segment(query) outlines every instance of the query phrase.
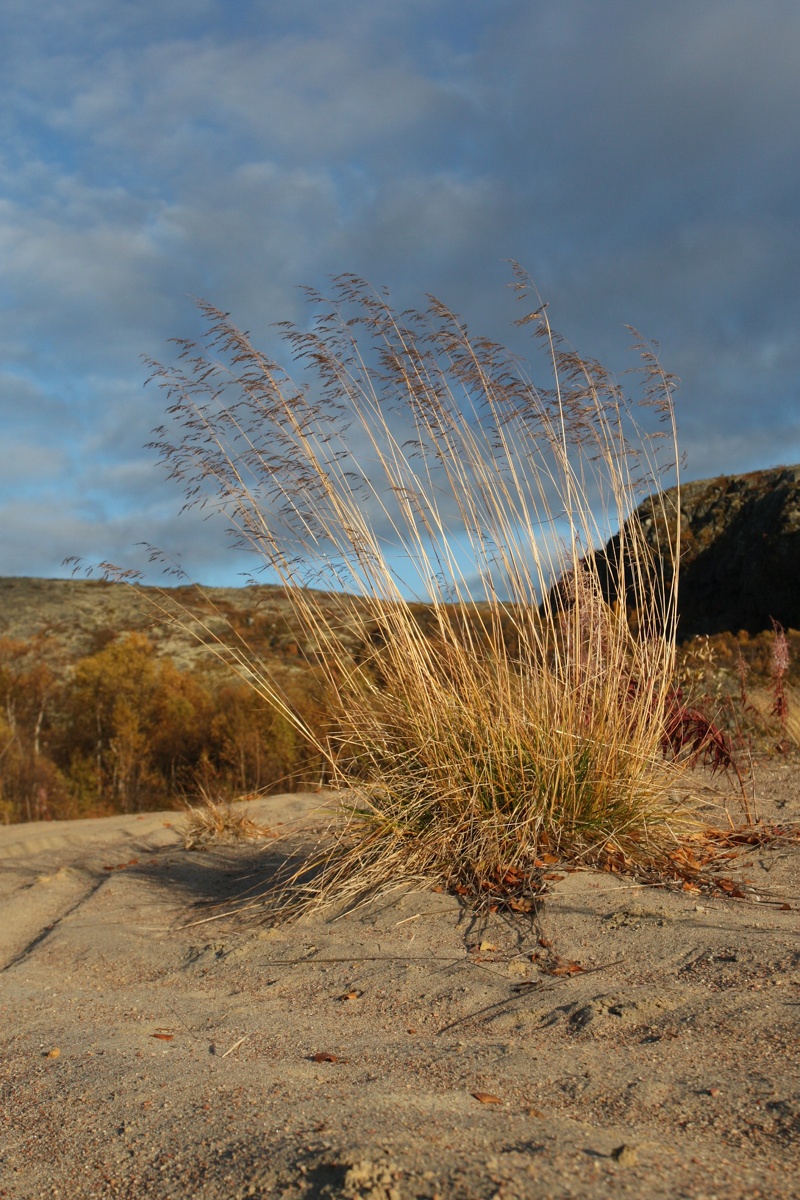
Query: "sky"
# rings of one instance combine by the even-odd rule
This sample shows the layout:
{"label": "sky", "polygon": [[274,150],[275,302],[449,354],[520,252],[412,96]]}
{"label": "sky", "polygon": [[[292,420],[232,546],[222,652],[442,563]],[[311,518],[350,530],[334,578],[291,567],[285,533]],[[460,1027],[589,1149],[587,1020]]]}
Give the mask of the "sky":
{"label": "sky", "polygon": [[300,284],[325,288],[330,277],[349,270],[388,290],[399,309],[436,294],[480,332],[505,341],[513,312],[507,259],[523,263],[547,300],[552,321],[578,350],[624,371],[629,323],[660,343],[663,364],[682,379],[676,407],[687,480],[800,462],[798,331],[800,309],[800,4],[787,0],[220,0],[3,0],[0,23],[0,575],[68,576],[67,556],[141,567],[143,542],[157,545],[206,585],[242,583],[243,562],[227,544],[221,522],[181,513],[182,497],[145,445],[163,416],[164,394],[147,387],[143,356],[170,361],[169,338],[199,336],[198,296],[224,310],[261,345],[274,351],[276,320],[306,320]]}

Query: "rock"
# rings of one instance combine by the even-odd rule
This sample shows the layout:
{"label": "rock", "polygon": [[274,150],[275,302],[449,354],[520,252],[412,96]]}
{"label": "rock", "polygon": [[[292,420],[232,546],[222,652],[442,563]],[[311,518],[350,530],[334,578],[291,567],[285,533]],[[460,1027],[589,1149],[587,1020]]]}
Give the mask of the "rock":
{"label": "rock", "polygon": [[[772,627],[773,618],[787,628],[800,629],[800,465],[682,484],[681,493],[681,556],[678,639],[729,631],[755,634]],[[671,577],[671,565],[663,551],[673,538],[677,492],[673,487],[658,497],[647,499],[638,510],[648,545],[663,562],[667,583]],[[611,539],[598,559],[603,588],[609,598],[614,598],[614,565],[619,543],[618,536]],[[665,525],[664,512],[672,518],[669,531]]]}
{"label": "rock", "polygon": [[618,1165],[622,1167],[627,1167],[635,1165],[638,1161],[638,1153],[635,1146],[628,1144],[622,1144],[611,1151],[610,1157],[615,1160]]}
{"label": "rock", "polygon": [[364,1159],[347,1163],[342,1188],[342,1195],[353,1200],[401,1200],[400,1192],[395,1183],[397,1169],[393,1163],[376,1164],[369,1160]]}

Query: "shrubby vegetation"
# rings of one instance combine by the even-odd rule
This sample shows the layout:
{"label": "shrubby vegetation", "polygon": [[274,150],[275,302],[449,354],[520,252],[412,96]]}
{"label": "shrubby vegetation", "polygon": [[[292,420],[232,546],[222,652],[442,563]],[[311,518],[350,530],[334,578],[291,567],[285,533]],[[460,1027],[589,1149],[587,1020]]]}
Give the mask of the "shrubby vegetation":
{"label": "shrubby vegetation", "polygon": [[[58,672],[42,656],[42,642],[0,638],[0,823],[56,819],[176,807],[202,793],[226,801],[260,791],[292,790],[302,785],[316,785],[323,777],[324,763],[288,719],[279,714],[245,683],[206,671],[181,669],[168,658],[160,657],[142,632],[97,638],[104,646]],[[690,703],[700,706],[740,749],[746,746],[773,751],[800,745],[800,632],[787,631],[788,669],[776,678],[777,632],[765,631],[757,636],[726,634],[694,638],[678,647],[676,679]],[[333,716],[321,680],[297,652],[293,667],[283,666],[287,695],[321,739]],[[353,644],[354,665],[381,644],[379,629],[365,627],[362,641]],[[433,609],[415,605],[415,617],[426,639],[435,636]],[[503,636],[510,653],[518,652],[513,624],[509,622]]]}
{"label": "shrubby vegetation", "polygon": [[[267,707],[244,683],[205,673],[180,670],[168,659],[158,657],[146,635],[132,632],[58,673],[42,659],[40,644],[0,639],[0,821],[7,822],[104,815],[176,806],[202,788],[222,800],[262,790],[288,789],[320,780],[321,763],[285,717]],[[284,671],[287,696],[311,727],[324,725],[322,699],[312,671]]]}
{"label": "shrubby vegetation", "polygon": [[774,628],[751,635],[746,631],[697,636],[684,642],[678,649],[677,684],[693,703],[712,715],[716,726],[724,732],[736,752],[749,751],[784,752],[800,746],[800,631],[784,629],[776,622]]}

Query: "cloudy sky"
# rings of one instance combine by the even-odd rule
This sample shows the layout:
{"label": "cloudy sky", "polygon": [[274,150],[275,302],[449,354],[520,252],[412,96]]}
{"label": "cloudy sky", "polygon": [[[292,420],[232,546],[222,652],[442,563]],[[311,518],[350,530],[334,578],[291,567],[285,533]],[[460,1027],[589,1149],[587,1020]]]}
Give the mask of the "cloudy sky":
{"label": "cloudy sky", "polygon": [[136,565],[141,541],[157,543],[204,583],[237,582],[240,567],[216,525],[178,516],[182,498],[143,447],[164,405],[157,389],[145,389],[141,356],[169,357],[168,338],[198,335],[202,327],[192,297],[206,297],[270,349],[270,322],[304,316],[298,284],[324,285],[330,275],[350,270],[388,288],[401,308],[436,292],[477,330],[503,339],[511,315],[506,258],[522,261],[549,301],[554,322],[577,348],[623,370],[629,322],[660,341],[665,365],[682,378],[677,411],[688,480],[800,461],[798,334],[800,301],[800,4],[793,0],[182,0],[4,0],[0,12],[0,573],[55,576],[67,555]]}

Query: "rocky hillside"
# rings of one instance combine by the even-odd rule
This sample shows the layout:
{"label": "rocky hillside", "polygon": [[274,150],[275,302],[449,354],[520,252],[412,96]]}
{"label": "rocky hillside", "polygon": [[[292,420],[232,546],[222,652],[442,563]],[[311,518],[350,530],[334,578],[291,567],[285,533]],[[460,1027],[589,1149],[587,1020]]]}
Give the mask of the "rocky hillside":
{"label": "rocky hillside", "polygon": [[[0,579],[0,637],[22,642],[37,641],[37,654],[55,668],[97,652],[124,633],[145,632],[160,657],[166,657],[182,669],[212,668],[215,661],[209,647],[216,637],[228,643],[240,636],[256,656],[263,658],[275,657],[290,662],[315,649],[307,645],[282,587],[201,588],[194,586],[165,589],[132,587],[124,583],[81,579],[68,580],[9,577]],[[339,614],[340,602],[330,596],[330,611]],[[354,633],[354,646],[363,632]]]}
{"label": "rocky hillside", "polygon": [[[681,487],[681,569],[679,595],[679,638],[684,641],[695,636],[744,631],[752,635],[771,628],[773,618],[787,628],[800,629],[800,465],[688,483]],[[650,499],[639,510],[650,546],[656,551],[667,542],[663,521]],[[676,512],[676,489],[665,492],[667,512]],[[608,560],[614,562],[616,539],[612,539],[605,551]]]}

